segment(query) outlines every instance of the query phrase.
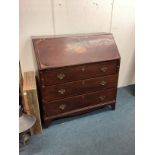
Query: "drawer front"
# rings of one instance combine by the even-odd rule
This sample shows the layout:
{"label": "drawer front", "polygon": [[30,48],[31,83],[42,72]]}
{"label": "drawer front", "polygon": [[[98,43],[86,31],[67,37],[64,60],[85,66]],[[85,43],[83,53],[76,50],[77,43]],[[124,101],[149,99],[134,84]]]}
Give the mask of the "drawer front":
{"label": "drawer front", "polygon": [[57,115],[63,113],[65,113],[71,111],[75,109],[80,109],[83,105],[83,100],[82,96],[78,96],[78,97],[69,98],[61,100],[59,100],[47,103],[43,103],[46,105],[44,105],[45,111],[46,116],[52,116]]}
{"label": "drawer front", "polygon": [[117,88],[112,88],[114,89],[109,89],[97,92],[96,92],[89,94],[84,95],[84,105],[87,106],[98,104],[102,104],[110,101],[116,100],[116,94]]}
{"label": "drawer front", "polygon": [[116,75],[113,75],[102,77],[95,78],[84,80],[62,84],[51,86],[46,86],[42,88],[42,92],[43,100],[46,102],[57,99],[60,99],[77,95],[79,95],[95,91],[98,91],[103,90],[108,88],[117,87],[117,83],[118,75],[114,74]]}
{"label": "drawer front", "polygon": [[50,116],[58,115],[64,113],[70,112],[72,111],[81,109],[86,107],[93,106],[105,103],[106,105],[106,102],[113,101],[115,100],[116,89],[110,89],[102,91],[101,91],[84,95],[82,97],[82,95],[80,96],[69,98],[64,99],[51,102],[45,103],[45,112],[47,117]]}
{"label": "drawer front", "polygon": [[43,74],[42,81],[43,85],[51,85],[64,83],[79,80],[92,78],[94,77],[107,75],[114,74],[117,72],[117,61],[109,61],[111,62],[107,62],[92,64],[87,64],[78,66],[66,67],[58,69],[48,70],[44,71]]}

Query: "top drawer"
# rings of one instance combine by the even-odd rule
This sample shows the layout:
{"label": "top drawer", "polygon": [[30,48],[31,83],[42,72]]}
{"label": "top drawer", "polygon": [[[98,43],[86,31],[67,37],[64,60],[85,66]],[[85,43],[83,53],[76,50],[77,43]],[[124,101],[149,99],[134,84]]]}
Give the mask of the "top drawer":
{"label": "top drawer", "polygon": [[51,85],[63,83],[68,82],[85,79],[92,78],[94,77],[107,75],[114,74],[117,72],[117,61],[109,61],[111,62],[107,62],[97,63],[87,64],[76,66],[65,67],[56,69],[51,69],[42,71],[40,75],[41,76],[41,80],[43,85]]}

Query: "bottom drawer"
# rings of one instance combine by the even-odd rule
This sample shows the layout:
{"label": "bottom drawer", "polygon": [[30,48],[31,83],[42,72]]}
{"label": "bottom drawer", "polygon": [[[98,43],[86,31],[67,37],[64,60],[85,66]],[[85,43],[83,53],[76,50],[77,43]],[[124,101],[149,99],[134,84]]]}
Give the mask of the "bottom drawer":
{"label": "bottom drawer", "polygon": [[58,100],[46,103],[44,103],[44,107],[46,116],[48,117],[49,116],[59,115],[60,114],[69,112],[81,109],[86,107],[93,106],[100,104],[102,104],[111,101],[115,100],[116,96],[116,89],[107,89],[107,90],[91,93],[74,97],[66,98],[67,99]]}

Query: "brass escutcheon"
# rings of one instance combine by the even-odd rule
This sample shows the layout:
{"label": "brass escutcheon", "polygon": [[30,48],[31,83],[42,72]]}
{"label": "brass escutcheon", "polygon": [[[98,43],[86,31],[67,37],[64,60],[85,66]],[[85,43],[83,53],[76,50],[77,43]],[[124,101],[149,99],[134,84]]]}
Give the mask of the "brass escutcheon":
{"label": "brass escutcheon", "polygon": [[82,85],[86,84],[85,83],[84,79],[82,82]]}
{"label": "brass escutcheon", "polygon": [[102,67],[101,70],[102,72],[106,72],[108,68],[106,67]]}
{"label": "brass escutcheon", "polygon": [[82,71],[84,72],[85,71],[85,67],[82,67],[81,70]]}

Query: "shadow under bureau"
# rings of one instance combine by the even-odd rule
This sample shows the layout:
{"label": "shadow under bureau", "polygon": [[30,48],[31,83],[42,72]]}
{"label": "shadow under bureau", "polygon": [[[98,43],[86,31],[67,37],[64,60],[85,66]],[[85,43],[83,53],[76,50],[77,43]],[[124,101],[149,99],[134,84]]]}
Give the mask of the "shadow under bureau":
{"label": "shadow under bureau", "polygon": [[32,39],[34,49],[35,57],[38,88],[40,100],[40,104],[42,120],[45,127],[47,127],[51,121],[57,118],[69,116],[83,113],[99,108],[110,105],[114,111],[115,108],[117,89],[118,76],[120,64],[120,56],[112,34],[108,33],[101,33],[99,34],[69,35],[65,36],[45,37],[36,37]]}

